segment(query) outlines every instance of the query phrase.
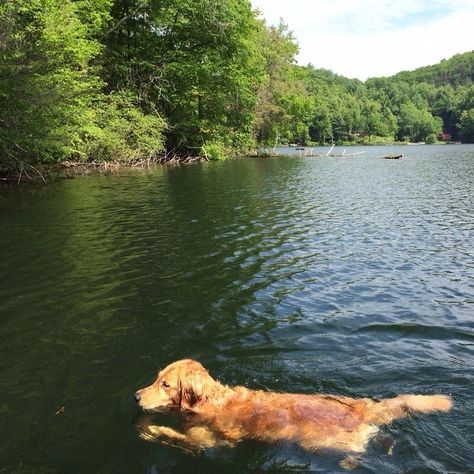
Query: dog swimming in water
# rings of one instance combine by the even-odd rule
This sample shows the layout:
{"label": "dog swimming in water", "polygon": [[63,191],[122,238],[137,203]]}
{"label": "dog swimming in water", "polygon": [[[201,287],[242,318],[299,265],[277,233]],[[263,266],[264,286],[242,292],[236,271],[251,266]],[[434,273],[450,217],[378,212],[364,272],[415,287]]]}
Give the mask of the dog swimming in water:
{"label": "dog swimming in water", "polygon": [[294,442],[306,450],[313,451],[327,449],[356,454],[365,452],[368,442],[378,431],[380,426],[415,413],[448,412],[452,406],[451,397],[444,395],[402,395],[377,401],[366,398],[353,398],[335,395],[279,393],[261,390],[252,390],[242,386],[231,387],[214,380],[199,362],[189,359],[172,363],[160,371],[154,384],[135,392],[135,398],[139,406],[147,411],[156,411],[166,408],[185,410],[188,420],[182,433],[170,427],[150,424],[142,427],[141,436],[148,440],[162,440],[198,449],[227,445],[231,446],[244,439],[252,439],[271,442],[285,441]]}

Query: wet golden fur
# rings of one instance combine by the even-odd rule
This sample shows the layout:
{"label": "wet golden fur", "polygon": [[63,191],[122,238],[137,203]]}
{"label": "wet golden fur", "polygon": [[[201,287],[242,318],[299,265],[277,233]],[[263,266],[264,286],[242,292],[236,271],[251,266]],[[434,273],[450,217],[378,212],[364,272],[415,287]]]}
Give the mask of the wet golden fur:
{"label": "wet golden fur", "polygon": [[251,390],[241,386],[231,387],[222,384],[212,378],[200,363],[187,359],[172,363],[160,372],[155,382],[150,386],[138,391],[135,396],[140,406],[147,411],[153,411],[168,407],[177,407],[193,414],[191,420],[183,433],[169,427],[147,424],[142,427],[142,437],[152,440],[161,438],[186,444],[191,447],[204,448],[224,444],[233,444],[245,438],[274,442],[285,440],[295,442],[305,449],[314,450],[326,448],[355,453],[363,453],[370,439],[377,431],[379,426],[413,412],[428,413],[434,411],[448,411],[452,405],[450,397],[442,395],[400,395],[394,398],[375,401],[366,398],[356,399],[340,396],[279,393],[257,390]]}

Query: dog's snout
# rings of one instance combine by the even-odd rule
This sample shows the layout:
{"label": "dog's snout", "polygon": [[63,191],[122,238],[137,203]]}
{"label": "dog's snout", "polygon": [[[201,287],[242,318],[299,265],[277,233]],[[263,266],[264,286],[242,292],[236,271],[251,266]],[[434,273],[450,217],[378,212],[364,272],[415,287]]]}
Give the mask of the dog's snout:
{"label": "dog's snout", "polygon": [[141,399],[140,393],[138,390],[134,395],[135,400],[138,404],[139,403]]}

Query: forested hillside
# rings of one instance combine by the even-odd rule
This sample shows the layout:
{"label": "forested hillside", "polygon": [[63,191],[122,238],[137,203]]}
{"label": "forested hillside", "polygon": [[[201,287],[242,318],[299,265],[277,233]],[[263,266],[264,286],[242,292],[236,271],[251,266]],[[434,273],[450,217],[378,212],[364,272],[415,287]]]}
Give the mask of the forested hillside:
{"label": "forested hillside", "polygon": [[293,143],[373,143],[397,140],[415,141],[458,140],[474,142],[474,52],[456,56],[439,64],[385,78],[370,79],[366,83],[337,76],[329,71],[295,65],[297,43],[285,26],[268,27],[246,0],[16,0],[4,0],[0,5],[0,165],[4,170],[20,170],[40,162],[107,160],[130,161],[161,156],[165,153],[178,156],[201,155],[217,160],[231,153],[247,153],[262,145]]}
{"label": "forested hillside", "polygon": [[392,77],[370,79],[365,82],[343,78],[328,71],[315,69],[310,66],[303,68],[301,73],[309,97],[308,114],[300,116],[298,122],[307,124],[304,135],[289,134],[288,140],[303,143],[317,142],[362,143],[390,142],[394,140],[416,142],[457,141],[474,142],[474,51],[455,56],[436,65],[421,68],[411,72],[402,72]]}
{"label": "forested hillside", "polygon": [[[474,51],[457,55],[436,65],[421,68],[411,72],[401,72],[390,78],[369,79],[366,83],[367,88],[372,97],[389,108],[398,118],[398,138],[406,137],[416,140],[423,140],[429,137],[426,133],[428,128],[435,134],[435,125],[439,140],[459,140],[465,142],[474,142]],[[430,115],[440,123],[437,127]]]}

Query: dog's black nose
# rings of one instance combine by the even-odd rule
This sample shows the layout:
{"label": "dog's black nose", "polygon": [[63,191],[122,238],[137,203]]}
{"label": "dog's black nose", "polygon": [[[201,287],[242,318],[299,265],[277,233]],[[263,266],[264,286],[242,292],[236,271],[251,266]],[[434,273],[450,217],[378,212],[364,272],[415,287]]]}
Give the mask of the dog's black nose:
{"label": "dog's black nose", "polygon": [[134,395],[134,397],[137,403],[139,403],[141,399],[140,393],[137,391]]}

